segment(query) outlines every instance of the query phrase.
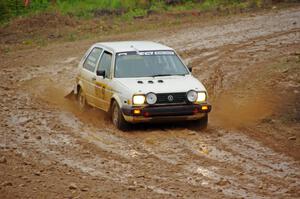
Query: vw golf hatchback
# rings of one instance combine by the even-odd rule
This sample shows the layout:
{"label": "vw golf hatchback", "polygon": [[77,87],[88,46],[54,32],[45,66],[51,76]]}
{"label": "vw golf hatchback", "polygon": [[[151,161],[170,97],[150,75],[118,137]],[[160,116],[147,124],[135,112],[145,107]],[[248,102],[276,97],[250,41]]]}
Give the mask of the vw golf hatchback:
{"label": "vw golf hatchback", "polygon": [[189,69],[173,49],[164,45],[158,43],[146,41],[125,41],[123,42],[111,42],[97,43],[90,47],[83,57],[79,64],[79,70],[74,88],[74,92],[77,96],[79,107],[82,110],[87,104],[100,109],[110,114],[114,125],[119,129],[124,130],[128,128],[129,123],[193,120],[201,126],[206,127],[208,120],[208,114],[212,107],[208,103],[208,99],[206,90],[202,83],[191,74],[191,68]]}

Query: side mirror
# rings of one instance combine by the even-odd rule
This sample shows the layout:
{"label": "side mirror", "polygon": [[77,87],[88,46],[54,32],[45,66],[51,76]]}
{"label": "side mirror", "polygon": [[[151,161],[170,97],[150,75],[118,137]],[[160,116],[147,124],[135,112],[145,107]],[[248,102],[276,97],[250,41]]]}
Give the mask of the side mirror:
{"label": "side mirror", "polygon": [[105,71],[103,70],[98,70],[100,71],[96,71],[96,75],[98,76],[102,76],[104,79],[105,75]]}
{"label": "side mirror", "polygon": [[189,71],[192,72],[192,67],[191,66],[187,66]]}

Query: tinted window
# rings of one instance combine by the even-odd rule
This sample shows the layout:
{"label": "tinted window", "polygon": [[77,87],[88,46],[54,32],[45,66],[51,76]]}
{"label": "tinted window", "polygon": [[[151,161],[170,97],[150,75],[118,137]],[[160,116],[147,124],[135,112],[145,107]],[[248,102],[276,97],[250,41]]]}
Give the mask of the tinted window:
{"label": "tinted window", "polygon": [[84,68],[92,72],[94,72],[96,67],[97,62],[102,52],[102,49],[98,48],[94,48],[88,56],[83,65]]}
{"label": "tinted window", "polygon": [[98,70],[104,70],[105,72],[105,77],[110,77],[111,65],[112,58],[112,54],[106,51],[105,50],[101,58],[99,63]]}
{"label": "tinted window", "polygon": [[117,53],[116,58],[115,77],[119,78],[134,77],[141,77],[162,76],[181,75],[185,75],[189,73],[186,68],[177,56],[173,51],[148,51],[136,53],[138,52]]}

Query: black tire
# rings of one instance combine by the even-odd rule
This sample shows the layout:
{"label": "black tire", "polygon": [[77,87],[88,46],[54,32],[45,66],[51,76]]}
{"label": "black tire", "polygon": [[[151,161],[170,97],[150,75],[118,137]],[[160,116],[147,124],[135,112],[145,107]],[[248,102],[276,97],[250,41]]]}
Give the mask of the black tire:
{"label": "black tire", "polygon": [[117,102],[115,100],[112,105],[111,112],[111,116],[112,122],[114,125],[115,126],[120,130],[125,131],[129,130],[130,126],[130,124],[125,120],[123,115]]}
{"label": "black tire", "polygon": [[207,129],[208,123],[208,114],[205,115],[205,116],[198,120],[192,121],[191,128],[193,130],[203,130]]}
{"label": "black tire", "polygon": [[80,111],[82,111],[86,110],[87,106],[86,98],[84,93],[82,89],[79,89],[78,95],[77,96],[78,104]]}

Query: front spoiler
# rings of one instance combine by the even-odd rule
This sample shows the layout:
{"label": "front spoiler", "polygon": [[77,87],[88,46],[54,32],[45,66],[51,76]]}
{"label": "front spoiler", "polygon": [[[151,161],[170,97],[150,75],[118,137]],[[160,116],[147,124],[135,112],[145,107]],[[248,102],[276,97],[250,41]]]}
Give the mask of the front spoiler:
{"label": "front spoiler", "polygon": [[[179,105],[157,106],[135,107],[128,106],[122,108],[123,115],[125,120],[128,122],[134,123],[145,122],[156,122],[173,121],[196,120],[206,116],[211,110],[211,105],[207,104],[190,104],[186,105]],[[140,110],[140,114],[134,114],[134,110]],[[203,105],[207,107],[207,110],[202,110]]]}

